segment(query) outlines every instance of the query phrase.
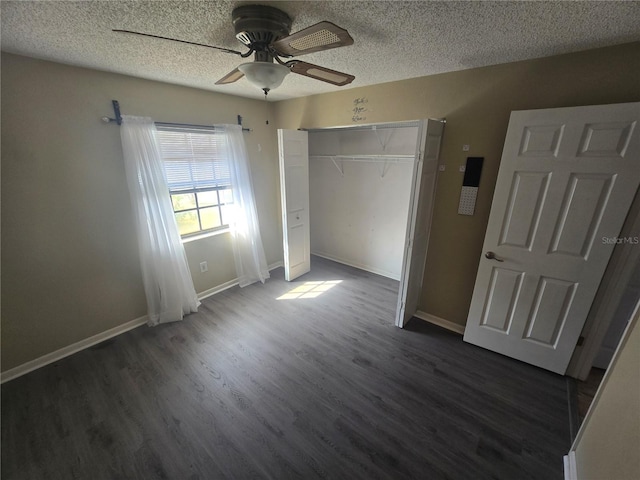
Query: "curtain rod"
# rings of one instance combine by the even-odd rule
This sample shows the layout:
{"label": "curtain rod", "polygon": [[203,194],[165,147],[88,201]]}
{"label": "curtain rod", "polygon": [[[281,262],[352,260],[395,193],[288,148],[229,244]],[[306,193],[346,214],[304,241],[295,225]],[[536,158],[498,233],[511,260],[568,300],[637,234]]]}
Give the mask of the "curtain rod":
{"label": "curtain rod", "polygon": [[[122,122],[122,118],[120,110],[119,103],[117,100],[112,100],[112,104],[115,118],[111,118],[107,116],[102,117],[101,120],[106,123],[110,123],[114,122],[121,126]],[[189,127],[194,128],[206,128],[211,129],[214,125],[205,125],[189,124],[170,122],[153,122],[157,125],[164,126]],[[238,125],[242,126],[242,116],[237,115],[237,119]],[[243,127],[242,131],[248,132],[252,132],[252,129]]]}

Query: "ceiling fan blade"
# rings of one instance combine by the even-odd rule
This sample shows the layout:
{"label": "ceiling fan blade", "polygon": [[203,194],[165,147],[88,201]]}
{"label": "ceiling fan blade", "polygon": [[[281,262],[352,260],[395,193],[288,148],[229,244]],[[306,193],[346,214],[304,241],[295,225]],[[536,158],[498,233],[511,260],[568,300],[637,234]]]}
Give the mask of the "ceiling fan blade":
{"label": "ceiling fan blade", "polygon": [[221,47],[214,46],[195,42],[188,41],[166,37],[150,34],[145,33],[126,30],[117,29],[113,29],[112,32],[122,33],[126,33],[149,37],[154,38],[168,40],[193,45],[201,46],[214,49],[233,54],[242,55],[242,53],[238,51]]}
{"label": "ceiling fan blade", "polygon": [[314,52],[350,45],[354,43],[354,41],[347,31],[330,22],[324,21],[271,43],[276,52],[283,56],[297,56]]}
{"label": "ceiling fan blade", "polygon": [[220,85],[227,84],[235,82],[243,77],[245,75],[237,68],[236,68],[216,82],[216,85]]}
{"label": "ceiling fan blade", "polygon": [[352,75],[337,71],[316,65],[297,60],[294,60],[286,63],[293,73],[295,73],[339,86],[343,86],[352,82],[356,78]]}

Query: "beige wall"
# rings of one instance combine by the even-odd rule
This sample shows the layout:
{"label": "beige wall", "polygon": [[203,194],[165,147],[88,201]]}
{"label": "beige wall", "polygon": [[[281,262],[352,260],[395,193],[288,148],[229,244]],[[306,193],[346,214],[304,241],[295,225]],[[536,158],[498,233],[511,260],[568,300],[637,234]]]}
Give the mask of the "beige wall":
{"label": "beige wall", "polygon": [[[448,118],[441,159],[448,169],[439,178],[431,241],[420,309],[464,326],[470,300],[510,110],[640,101],[640,43],[396,82],[279,102],[273,104],[26,58],[2,53],[2,367],[4,371],[144,315],[146,309],[117,126],[100,123],[100,117],[111,113],[111,99],[119,99],[124,113],[150,116],[157,120],[191,123],[235,123],[237,113],[255,130],[246,137],[268,263],[282,260],[275,128],[306,128],[410,120],[431,117]],[[228,235],[185,244],[197,291],[202,292],[235,278]],[[456,215],[462,177],[457,168],[468,155],[486,157],[475,216],[469,217]],[[354,99],[365,98],[363,120],[353,122]],[[209,261],[209,272],[201,275],[197,266],[203,260]],[[472,145],[468,153],[461,150],[462,143]],[[265,127],[267,114],[274,120]]]}
{"label": "beige wall", "polygon": [[[53,63],[2,53],[2,186],[2,371],[6,370],[144,315],[146,308],[129,197],[126,185],[118,126],[101,123],[100,116],[112,116],[111,99],[119,100],[123,113],[151,117],[159,121],[194,123],[236,123],[236,115],[240,113],[253,132],[245,135],[250,158],[262,234],[268,263],[282,260],[279,222],[278,171],[274,127],[264,125],[268,106],[263,102]],[[201,293],[236,277],[228,233],[185,244],[196,290]],[[209,272],[201,275],[197,264],[208,260]]]}
{"label": "beige wall", "polygon": [[[472,293],[510,112],[518,110],[640,101],[640,42],[618,46],[565,55],[431,76],[279,102],[275,103],[275,123],[278,128],[313,128],[446,117],[447,123],[444,136],[441,162],[446,165],[446,171],[439,176],[432,230],[423,289],[419,309],[458,324],[465,325]],[[468,156],[485,156],[475,216],[459,216],[457,212],[462,176],[458,169]],[[367,109],[359,115],[365,119],[353,122],[355,99],[367,99],[361,106]],[[462,144],[470,144],[470,151],[462,152]]]}
{"label": "beige wall", "polygon": [[581,480],[601,480],[605,479],[626,480],[637,480],[640,476],[640,332],[639,310],[632,321],[626,336],[623,340],[618,351],[586,417],[572,449],[576,454],[577,477]]}

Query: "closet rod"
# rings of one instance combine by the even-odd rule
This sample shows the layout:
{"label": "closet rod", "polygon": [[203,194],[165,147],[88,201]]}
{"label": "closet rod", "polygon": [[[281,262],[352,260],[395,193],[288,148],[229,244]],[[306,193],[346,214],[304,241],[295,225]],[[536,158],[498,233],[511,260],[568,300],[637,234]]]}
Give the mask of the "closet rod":
{"label": "closet rod", "polygon": [[353,126],[331,127],[320,128],[304,129],[311,133],[318,133],[334,131],[369,131],[391,129],[418,127],[419,123],[416,121],[414,122],[402,122],[371,125],[357,125]]}
{"label": "closet rod", "polygon": [[[334,131],[368,131],[389,129],[393,129],[414,127],[418,127],[421,122],[417,120],[412,121],[393,122],[377,124],[363,125],[344,126],[319,128],[301,129],[312,133],[318,133]],[[431,120],[436,120],[446,124],[446,118],[442,118],[434,118]]]}
{"label": "closet rod", "polygon": [[[207,129],[211,130],[216,128],[212,125],[206,125],[190,124],[171,122],[154,122],[156,126],[175,127],[181,127],[196,128]],[[122,119],[118,100],[112,100],[112,105],[114,110],[114,114],[115,118],[111,118],[106,116],[102,117],[101,120],[106,123],[114,122],[121,126],[122,122]],[[242,117],[238,114],[238,125],[242,125]],[[249,132],[253,131],[251,129],[242,127],[242,131]]]}

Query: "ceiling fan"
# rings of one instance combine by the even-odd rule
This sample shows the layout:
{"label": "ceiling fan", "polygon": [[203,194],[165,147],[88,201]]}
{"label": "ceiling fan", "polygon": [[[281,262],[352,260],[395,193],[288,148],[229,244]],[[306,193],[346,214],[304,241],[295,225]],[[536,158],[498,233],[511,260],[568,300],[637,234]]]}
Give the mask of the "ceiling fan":
{"label": "ceiling fan", "polygon": [[285,12],[273,7],[262,5],[243,5],[232,10],[232,19],[237,39],[250,49],[244,53],[231,49],[144,33],[126,30],[114,29],[114,32],[134,34],[212,48],[246,58],[254,53],[254,61],[242,64],[216,82],[216,86],[235,82],[245,76],[253,84],[263,90],[266,96],[269,91],[279,86],[289,72],[302,75],[339,86],[347,85],[355,79],[355,76],[298,60],[284,61],[280,58],[289,58],[353,44],[353,39],[347,31],[328,21],[323,21],[290,35],[292,20]]}

